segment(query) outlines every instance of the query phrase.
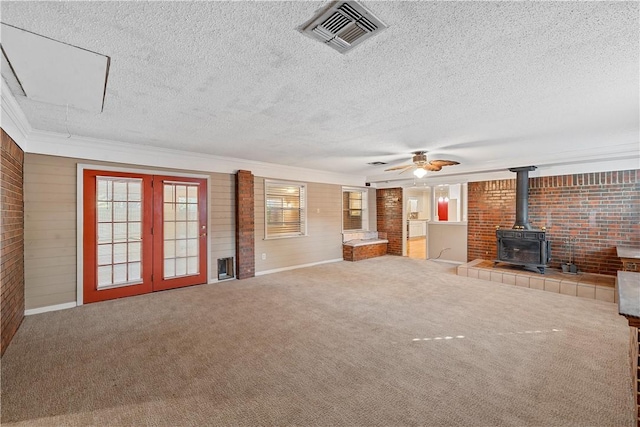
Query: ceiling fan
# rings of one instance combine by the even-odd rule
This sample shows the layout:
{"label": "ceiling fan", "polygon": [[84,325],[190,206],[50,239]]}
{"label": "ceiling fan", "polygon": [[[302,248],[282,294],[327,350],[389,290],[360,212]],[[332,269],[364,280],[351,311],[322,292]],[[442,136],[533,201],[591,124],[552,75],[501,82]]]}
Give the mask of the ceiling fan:
{"label": "ceiling fan", "polygon": [[459,162],[448,160],[434,160],[428,161],[427,158],[426,151],[415,151],[412,158],[413,164],[398,166],[386,169],[384,171],[390,171],[399,170],[403,173],[415,167],[414,173],[415,177],[422,178],[427,174],[427,171],[440,171],[445,166],[458,165]]}

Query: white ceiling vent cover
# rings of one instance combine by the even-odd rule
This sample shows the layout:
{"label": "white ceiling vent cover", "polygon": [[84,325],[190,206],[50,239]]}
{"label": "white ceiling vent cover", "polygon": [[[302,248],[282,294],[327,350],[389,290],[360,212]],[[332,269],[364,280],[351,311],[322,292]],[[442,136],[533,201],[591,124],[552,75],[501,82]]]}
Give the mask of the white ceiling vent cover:
{"label": "white ceiling vent cover", "polygon": [[338,1],[332,3],[298,28],[300,32],[324,43],[341,53],[345,53],[365,40],[387,28],[387,26],[370,11],[362,5],[355,1]]}

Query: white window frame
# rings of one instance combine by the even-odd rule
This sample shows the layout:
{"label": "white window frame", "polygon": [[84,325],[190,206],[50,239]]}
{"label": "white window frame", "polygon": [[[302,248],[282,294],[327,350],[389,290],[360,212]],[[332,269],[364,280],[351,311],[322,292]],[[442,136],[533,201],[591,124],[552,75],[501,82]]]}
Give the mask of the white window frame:
{"label": "white window frame", "polygon": [[[368,189],[359,187],[342,187],[342,213],[341,217],[342,223],[342,228],[343,232],[365,231],[369,231],[369,220],[368,197]],[[344,225],[344,214],[345,210],[349,210],[350,207],[344,207],[344,193],[349,192],[357,192],[361,193],[362,197],[362,206],[361,210],[362,228],[358,229],[345,229]]]}
{"label": "white window frame", "polygon": [[[307,209],[308,199],[307,184],[305,183],[287,181],[271,180],[265,179],[264,184],[264,239],[267,240],[282,239],[307,236],[307,225],[308,227],[307,217],[308,207]],[[288,233],[281,233],[269,235],[269,225],[268,202],[269,186],[294,187],[298,188],[298,208],[300,215],[300,227],[299,231]]]}

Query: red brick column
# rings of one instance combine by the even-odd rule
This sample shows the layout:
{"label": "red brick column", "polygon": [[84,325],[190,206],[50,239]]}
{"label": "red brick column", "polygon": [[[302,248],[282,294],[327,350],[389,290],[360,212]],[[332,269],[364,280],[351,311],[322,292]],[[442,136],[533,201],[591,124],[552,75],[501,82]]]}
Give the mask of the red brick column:
{"label": "red brick column", "polygon": [[0,167],[0,192],[2,196],[0,200],[0,236],[1,244],[0,261],[1,325],[0,354],[4,353],[23,320],[25,307],[24,296],[24,218],[23,195],[23,175],[24,153],[16,143],[2,129],[1,134]]}
{"label": "red brick column", "polygon": [[403,219],[402,215],[403,203],[403,192],[402,188],[391,188],[389,189],[376,189],[376,196],[377,222],[377,230],[380,232],[386,232],[388,242],[387,249],[387,254],[402,256],[402,228]]}
{"label": "red brick column", "polygon": [[236,278],[241,279],[249,278],[255,276],[255,240],[254,189],[254,177],[250,171],[239,170],[236,175]]}
{"label": "red brick column", "polygon": [[[512,227],[515,222],[516,188],[516,179],[495,181],[473,182],[468,183],[468,218],[467,237],[468,241],[467,254],[468,262],[477,259],[493,260],[497,258],[497,248],[496,227],[500,226],[508,228]],[[541,227],[545,225],[531,222],[534,228]],[[552,245],[551,251],[553,257],[555,249]]]}

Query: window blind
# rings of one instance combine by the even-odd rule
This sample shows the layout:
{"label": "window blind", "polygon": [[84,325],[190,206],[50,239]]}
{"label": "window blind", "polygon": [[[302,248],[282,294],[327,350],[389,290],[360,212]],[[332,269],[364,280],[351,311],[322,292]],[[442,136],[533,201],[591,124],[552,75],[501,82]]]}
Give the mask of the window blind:
{"label": "window blind", "polygon": [[347,188],[343,188],[343,230],[368,230],[368,217],[366,212],[367,204],[367,194],[366,190]]}
{"label": "window blind", "polygon": [[266,207],[265,223],[266,234],[266,238],[294,236],[297,236],[306,234],[306,213],[305,209],[306,201],[306,188],[304,184],[281,183],[265,181]]}

